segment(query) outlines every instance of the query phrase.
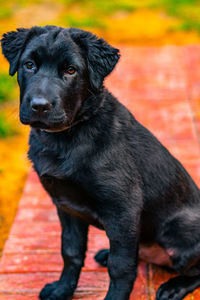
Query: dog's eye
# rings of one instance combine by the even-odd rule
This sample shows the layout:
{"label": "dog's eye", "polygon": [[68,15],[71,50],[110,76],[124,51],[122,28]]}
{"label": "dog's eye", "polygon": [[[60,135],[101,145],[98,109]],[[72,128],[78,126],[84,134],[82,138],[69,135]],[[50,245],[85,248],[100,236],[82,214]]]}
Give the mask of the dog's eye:
{"label": "dog's eye", "polygon": [[74,67],[70,66],[70,68],[69,66],[65,72],[65,74],[73,75],[76,71],[76,69]]}
{"label": "dog's eye", "polygon": [[33,70],[35,67],[34,63],[30,61],[29,61],[24,64],[26,68],[26,69],[31,70]]}

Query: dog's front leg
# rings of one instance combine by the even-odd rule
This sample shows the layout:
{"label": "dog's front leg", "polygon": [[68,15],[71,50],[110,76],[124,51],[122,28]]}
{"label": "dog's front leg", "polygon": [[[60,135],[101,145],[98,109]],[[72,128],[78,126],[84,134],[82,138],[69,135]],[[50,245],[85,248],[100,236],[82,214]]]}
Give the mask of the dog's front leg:
{"label": "dog's front leg", "polygon": [[134,209],[134,215],[130,212],[131,208],[127,208],[129,209],[120,212],[116,212],[114,218],[110,217],[107,221],[106,227],[106,232],[110,242],[110,249],[107,262],[108,270],[110,277],[110,283],[109,290],[106,296],[105,300],[128,300],[134,284],[137,274],[138,252],[139,223],[140,215],[140,209]]}
{"label": "dog's front leg", "polygon": [[[108,269],[110,277],[110,284],[108,293],[105,300],[112,300],[116,299],[121,300],[128,300],[133,287],[134,282],[136,278],[137,270],[137,254],[138,248],[137,233],[132,231],[131,233],[130,230],[129,225],[126,229],[121,227],[114,228],[119,233],[114,235],[114,236],[110,238],[110,250],[108,258]],[[123,235],[119,234],[123,232]]]}
{"label": "dog's front leg", "polygon": [[88,225],[77,219],[69,215],[60,209],[57,209],[62,229],[62,255],[64,263],[64,267],[59,280],[45,286],[42,290],[39,296],[40,300],[66,300],[71,298],[76,288],[82,266],[83,266],[87,244]]}

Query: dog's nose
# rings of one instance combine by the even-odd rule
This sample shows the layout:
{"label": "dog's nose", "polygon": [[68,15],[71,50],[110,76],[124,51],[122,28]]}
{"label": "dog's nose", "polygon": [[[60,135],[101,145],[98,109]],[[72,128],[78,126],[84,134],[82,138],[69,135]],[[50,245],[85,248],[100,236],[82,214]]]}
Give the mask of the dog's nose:
{"label": "dog's nose", "polygon": [[40,113],[44,113],[48,112],[51,108],[51,104],[49,103],[47,99],[43,98],[33,98],[31,101],[31,108],[33,112]]}

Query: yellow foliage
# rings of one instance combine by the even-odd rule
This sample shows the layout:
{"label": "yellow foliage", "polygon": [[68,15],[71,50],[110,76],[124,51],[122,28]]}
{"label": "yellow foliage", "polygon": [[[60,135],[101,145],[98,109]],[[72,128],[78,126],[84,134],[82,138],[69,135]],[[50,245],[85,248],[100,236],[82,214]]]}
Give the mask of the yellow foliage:
{"label": "yellow foliage", "polygon": [[26,176],[29,166],[28,159],[26,158],[26,154],[28,147],[27,143],[29,130],[28,127],[23,126],[19,123],[17,115],[18,115],[16,102],[14,107],[8,106],[0,110],[5,113],[10,122],[12,122],[19,134],[15,136],[0,140],[0,238],[0,251],[2,250],[3,246],[8,234],[9,230],[14,218],[17,208],[18,202],[21,196],[23,189]]}

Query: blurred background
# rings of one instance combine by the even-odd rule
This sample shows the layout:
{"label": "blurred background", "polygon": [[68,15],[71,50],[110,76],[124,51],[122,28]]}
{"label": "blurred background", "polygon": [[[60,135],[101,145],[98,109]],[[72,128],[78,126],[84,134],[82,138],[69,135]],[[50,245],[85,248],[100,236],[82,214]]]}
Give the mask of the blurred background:
{"label": "blurred background", "polygon": [[[53,0],[49,1],[39,0],[8,0],[6,1],[0,0],[0,34],[21,27],[29,27],[35,25],[41,25],[52,24],[67,27],[77,27],[92,31],[105,39],[112,44],[118,47],[126,45],[145,46],[159,46],[169,44],[181,45],[188,44],[199,44],[200,40],[200,1],[196,0],[95,0]],[[16,80],[16,75],[12,78],[8,76],[8,64],[1,54],[0,59],[0,174],[0,254],[15,215],[17,207],[23,188],[29,166],[26,156],[28,135],[29,130],[27,127],[20,125],[18,118],[18,90]]]}

